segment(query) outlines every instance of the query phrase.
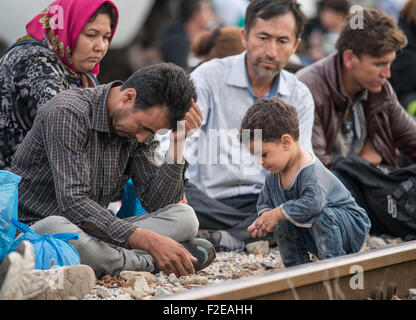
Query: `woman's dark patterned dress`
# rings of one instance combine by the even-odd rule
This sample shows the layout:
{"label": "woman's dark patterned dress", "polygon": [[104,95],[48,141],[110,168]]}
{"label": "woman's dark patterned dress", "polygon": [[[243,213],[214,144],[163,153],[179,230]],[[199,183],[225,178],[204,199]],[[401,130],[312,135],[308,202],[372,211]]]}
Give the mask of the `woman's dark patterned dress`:
{"label": "woman's dark patterned dress", "polygon": [[41,45],[31,43],[17,46],[6,53],[0,60],[0,170],[6,170],[10,168],[13,155],[29,130],[31,129],[38,107],[49,100],[60,92],[77,86],[75,79],[71,77],[65,66],[59,59],[53,51]]}

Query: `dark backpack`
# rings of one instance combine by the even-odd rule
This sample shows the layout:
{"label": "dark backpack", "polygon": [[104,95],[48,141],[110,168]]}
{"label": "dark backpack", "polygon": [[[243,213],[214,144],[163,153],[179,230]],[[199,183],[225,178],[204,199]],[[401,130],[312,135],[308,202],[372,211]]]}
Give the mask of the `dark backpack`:
{"label": "dark backpack", "polygon": [[406,239],[411,239],[415,237],[416,233],[416,164],[400,168],[383,165],[378,165],[372,164],[362,158],[354,156],[350,156],[337,162],[334,169],[353,185],[358,187],[358,192],[362,194],[362,199],[358,196],[356,197],[357,203],[366,210],[374,228],[372,228],[375,233],[383,233]]}

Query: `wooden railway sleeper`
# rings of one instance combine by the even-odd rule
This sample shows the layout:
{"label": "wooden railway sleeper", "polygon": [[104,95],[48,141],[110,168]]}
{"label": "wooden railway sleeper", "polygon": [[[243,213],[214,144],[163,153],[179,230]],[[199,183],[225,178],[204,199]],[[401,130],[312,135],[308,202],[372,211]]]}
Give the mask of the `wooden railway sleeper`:
{"label": "wooden railway sleeper", "polygon": [[367,300],[402,300],[396,295],[397,289],[396,283],[388,283],[385,296],[384,291],[382,287],[375,287],[371,292],[370,297],[367,297]]}

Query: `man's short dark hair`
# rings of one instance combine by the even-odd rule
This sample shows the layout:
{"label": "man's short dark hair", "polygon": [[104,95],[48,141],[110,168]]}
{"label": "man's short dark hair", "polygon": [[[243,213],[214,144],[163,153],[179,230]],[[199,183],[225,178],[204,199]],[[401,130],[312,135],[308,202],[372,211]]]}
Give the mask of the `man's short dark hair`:
{"label": "man's short dark hair", "polygon": [[296,108],[285,103],[276,97],[271,98],[264,98],[259,100],[248,109],[242,121],[239,136],[241,141],[243,140],[244,134],[243,130],[250,130],[250,143],[255,139],[255,130],[262,129],[262,141],[267,142],[279,141],[284,134],[289,134],[295,141],[299,141],[299,123]]}
{"label": "man's short dark hair", "polygon": [[336,12],[340,13],[346,16],[349,14],[350,9],[352,5],[350,1],[351,0],[321,0],[318,4],[319,11],[321,11],[327,9],[331,9]]}
{"label": "man's short dark hair", "polygon": [[184,116],[188,112],[192,105],[192,98],[196,103],[197,97],[194,85],[188,74],[181,68],[171,63],[162,63],[140,69],[130,76],[128,80],[122,85],[121,90],[132,88],[136,90],[137,94],[135,105],[136,109],[148,109],[155,106],[165,106],[169,109],[168,119],[172,128],[176,128],[177,121],[183,120]]}
{"label": "man's short dark hair", "polygon": [[295,0],[252,0],[247,8],[246,12],[245,21],[245,29],[248,36],[250,30],[255,24],[257,18],[268,20],[277,16],[283,15],[289,12],[292,12],[295,18],[296,24],[296,28],[295,32],[296,38],[300,37],[304,29],[305,24],[307,19],[301,8],[301,5]]}
{"label": "man's short dark hair", "polygon": [[208,0],[183,0],[179,3],[177,17],[179,21],[183,23],[187,23],[200,9],[201,11],[201,2],[206,1]]}
{"label": "man's short dark hair", "polygon": [[381,57],[392,52],[396,52],[407,46],[407,39],[403,32],[399,28],[396,20],[381,10],[365,8],[362,13],[363,20],[363,24],[361,28],[355,26],[354,22],[357,17],[357,13],[351,13],[347,18],[336,44],[336,48],[341,56],[348,49],[352,50],[356,56],[360,57],[365,54],[375,57]]}

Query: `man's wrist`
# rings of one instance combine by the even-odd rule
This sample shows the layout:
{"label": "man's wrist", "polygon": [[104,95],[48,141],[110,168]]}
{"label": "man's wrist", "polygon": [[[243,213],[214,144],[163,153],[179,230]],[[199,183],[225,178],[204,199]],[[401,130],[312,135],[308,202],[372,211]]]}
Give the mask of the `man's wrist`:
{"label": "man's wrist", "polygon": [[149,252],[154,235],[152,231],[140,228],[136,228],[133,232],[129,237],[127,241],[130,248],[135,249],[147,251]]}

